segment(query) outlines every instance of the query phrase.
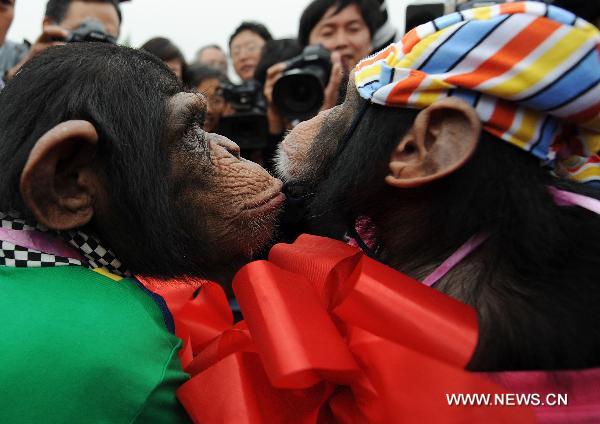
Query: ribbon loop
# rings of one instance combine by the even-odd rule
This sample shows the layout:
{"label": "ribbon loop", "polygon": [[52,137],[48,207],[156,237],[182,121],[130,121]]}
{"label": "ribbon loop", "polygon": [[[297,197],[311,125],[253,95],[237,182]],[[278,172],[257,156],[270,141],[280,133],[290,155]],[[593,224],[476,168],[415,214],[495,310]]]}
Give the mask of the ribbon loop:
{"label": "ribbon loop", "polygon": [[[224,310],[223,298],[216,294],[220,287],[213,285],[180,307],[175,315],[177,335],[189,338],[188,346],[194,346],[194,360],[181,360],[193,377],[178,390],[178,397],[195,422],[258,423],[313,423],[486,422],[533,423],[533,412],[525,407],[499,408],[480,406],[449,406],[445,394],[453,393],[501,393],[501,389],[477,375],[463,370],[477,342],[477,324],[474,309],[362,255],[359,250],[334,240],[304,235],[291,245],[278,245],[273,248],[268,261],[258,261],[241,268],[234,280],[234,290],[246,319],[233,327],[223,328],[229,316]],[[189,349],[181,353],[182,357],[189,354]]]}

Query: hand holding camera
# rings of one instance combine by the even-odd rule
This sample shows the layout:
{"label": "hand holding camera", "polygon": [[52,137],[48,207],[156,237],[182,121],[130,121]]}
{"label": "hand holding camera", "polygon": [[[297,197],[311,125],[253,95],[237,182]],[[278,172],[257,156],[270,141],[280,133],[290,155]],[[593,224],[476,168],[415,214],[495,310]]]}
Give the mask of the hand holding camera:
{"label": "hand holding camera", "polygon": [[337,52],[330,53],[320,45],[312,45],[306,47],[300,55],[286,62],[279,63],[268,68],[264,89],[264,93],[269,105],[269,120],[277,123],[278,116],[282,132],[285,128],[284,118],[290,122],[296,122],[308,119],[315,115],[320,111],[335,106],[337,100],[339,86],[343,78],[341,55]]}
{"label": "hand holding camera", "polygon": [[59,40],[63,40],[70,35],[68,31],[58,26],[51,25],[49,26],[45,26],[42,33],[32,45],[29,51],[18,64],[6,72],[5,79],[10,80],[21,68],[27,62],[38,55],[51,46],[60,45],[64,44],[64,41],[57,41]]}
{"label": "hand holding camera", "polygon": [[331,55],[331,59],[332,67],[329,81],[324,91],[324,101],[320,111],[331,108],[337,105],[338,101],[340,84],[341,84],[344,78],[344,69],[341,54],[335,51]]}
{"label": "hand holding camera", "polygon": [[221,117],[219,124],[219,133],[235,141],[240,147],[242,151],[255,149],[262,149],[266,146],[268,135],[268,125],[265,113],[266,106],[260,92],[260,86],[255,81],[251,80],[245,82],[240,85],[229,84],[225,84],[221,86],[225,100],[233,110],[233,114]]}
{"label": "hand holding camera", "polygon": [[280,62],[268,68],[263,90],[263,94],[267,102],[267,115],[269,130],[270,134],[275,135],[283,133],[286,129],[286,125],[282,117],[273,103],[272,94],[274,86],[288,66],[286,62]]}
{"label": "hand holding camera", "polygon": [[27,62],[41,53],[48,48],[52,46],[62,45],[71,42],[104,42],[116,44],[116,39],[105,31],[104,25],[96,20],[88,19],[82,23],[79,27],[72,31],[69,31],[59,26],[53,25],[48,25],[43,28],[43,32],[31,46],[30,50],[18,64],[7,72],[5,76],[7,80],[11,79],[21,68]]}

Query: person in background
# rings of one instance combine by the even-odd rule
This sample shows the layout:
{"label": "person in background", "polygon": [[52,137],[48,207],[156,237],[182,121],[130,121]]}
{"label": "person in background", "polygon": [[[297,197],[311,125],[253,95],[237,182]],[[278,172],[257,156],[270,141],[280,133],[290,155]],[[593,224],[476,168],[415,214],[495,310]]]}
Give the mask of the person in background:
{"label": "person in background", "polygon": [[14,12],[16,0],[8,0],[0,2],[0,90],[4,84],[3,79],[5,73],[18,63],[27,52],[28,48],[25,44],[19,44],[5,39],[14,17]]}
{"label": "person in background", "polygon": [[[331,53],[331,61],[332,65],[330,78],[324,90],[324,99],[321,110],[325,110],[333,107],[344,99],[341,91],[345,88],[349,70],[362,58],[368,55],[372,48],[372,37],[378,24],[386,21],[380,11],[380,6],[376,0],[313,0],[304,10],[301,16],[297,43],[300,51],[308,45],[320,44]],[[288,126],[272,102],[272,91],[275,84],[285,71],[287,66],[285,61],[294,56],[281,57],[279,61],[271,61],[268,68],[264,74],[263,90],[268,106],[269,131],[271,135],[281,134]]]}
{"label": "person in background", "polygon": [[9,0],[0,2],[0,46],[4,46],[6,35],[12,23],[14,16],[15,0]]}
{"label": "person in background", "polygon": [[197,63],[189,66],[184,79],[187,86],[194,87],[206,97],[208,101],[208,105],[203,126],[203,130],[210,133],[217,132],[220,119],[224,111],[225,105],[221,84],[229,82],[227,76],[218,69],[202,64]]}
{"label": "person in background", "polygon": [[301,16],[299,27],[298,40],[303,47],[314,44],[321,44],[330,52],[339,54],[344,72],[348,73],[357,64],[359,60],[369,55],[372,50],[372,40],[380,20],[380,6],[376,0],[314,0],[306,7]]}
{"label": "person in background", "polygon": [[[273,102],[272,93],[275,81],[273,68],[276,72],[281,68],[285,68],[287,61],[301,54],[302,48],[296,39],[288,38],[283,39],[277,39],[268,41],[262,49],[261,57],[254,74],[254,79],[261,85],[267,105],[267,115],[269,130],[269,138],[267,146],[263,151],[264,165],[267,170],[273,171],[273,159],[275,151],[279,143],[283,138],[285,131],[292,128],[291,123],[281,116]],[[276,73],[280,76],[280,71]]]}
{"label": "person in background", "polygon": [[56,25],[67,31],[71,31],[79,28],[82,23],[87,20],[92,19],[101,23],[107,33],[116,38],[119,36],[122,17],[121,11],[119,6],[120,0],[94,0],[90,1],[82,0],[49,0],[46,5],[46,9],[43,24],[44,28],[52,25]]}
{"label": "person in background", "polygon": [[182,53],[179,48],[168,39],[163,37],[156,37],[149,40],[140,47],[140,49],[147,51],[153,54],[163,61],[172,72],[177,76],[178,80],[182,81],[187,67],[185,60]]}
{"label": "person in background", "polygon": [[122,17],[118,0],[96,0],[92,1],[78,0],[49,0],[46,5],[45,13],[42,25],[42,33],[33,44],[27,53],[21,55],[19,62],[4,73],[5,81],[11,79],[21,68],[27,62],[51,46],[63,44],[71,32],[81,26],[84,22],[92,20],[102,25],[107,35],[115,38],[119,36]]}
{"label": "person in background", "polygon": [[227,75],[228,71],[228,63],[226,55],[222,48],[216,44],[210,44],[204,46],[199,49],[196,55],[196,63],[206,65],[220,70],[223,74]]}
{"label": "person in background", "polygon": [[273,39],[268,29],[262,24],[255,22],[246,22],[241,23],[234,31],[229,40],[229,44],[230,54],[235,72],[243,82],[252,79],[261,55],[261,50],[265,43]]}
{"label": "person in background", "polygon": [[[303,48],[309,45],[320,44],[331,53],[332,66],[330,79],[324,90],[324,100],[321,110],[325,110],[333,107],[343,101],[343,93],[349,73],[359,60],[368,55],[372,49],[372,38],[378,25],[383,19],[380,11],[380,7],[376,0],[313,0],[304,10],[300,19],[298,38],[299,45]],[[285,63],[279,63],[268,69],[265,87],[273,86],[285,70]]]}

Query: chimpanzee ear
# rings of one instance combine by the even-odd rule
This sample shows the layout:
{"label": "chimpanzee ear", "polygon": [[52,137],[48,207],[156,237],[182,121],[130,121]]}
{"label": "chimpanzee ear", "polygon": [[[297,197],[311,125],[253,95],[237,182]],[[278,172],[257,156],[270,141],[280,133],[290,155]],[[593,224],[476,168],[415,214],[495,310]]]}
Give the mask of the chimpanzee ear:
{"label": "chimpanzee ear", "polygon": [[66,230],[76,228],[86,224],[92,219],[94,199],[99,189],[98,173],[94,165],[98,135],[96,130],[90,122],[81,120],[71,120],[59,124],[44,134],[36,143],[30,153],[21,175],[20,189],[25,205],[31,210],[38,222],[53,230]]}
{"label": "chimpanzee ear", "polygon": [[425,109],[419,112],[411,129],[402,139],[393,152],[389,164],[390,174],[386,175],[385,182],[389,185],[400,188],[409,188],[424,185],[453,173],[464,165],[474,153],[478,142],[481,129],[481,122],[475,110],[468,104],[460,99],[449,97],[438,101]]}

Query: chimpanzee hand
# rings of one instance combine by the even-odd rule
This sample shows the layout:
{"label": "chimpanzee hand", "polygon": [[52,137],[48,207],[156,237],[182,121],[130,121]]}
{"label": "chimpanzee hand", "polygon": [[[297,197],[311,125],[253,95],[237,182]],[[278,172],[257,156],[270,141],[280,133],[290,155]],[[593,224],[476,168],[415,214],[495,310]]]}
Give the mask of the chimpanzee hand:
{"label": "chimpanzee hand", "polygon": [[64,40],[69,36],[69,32],[61,27],[49,25],[51,26],[45,26],[42,33],[31,47],[29,51],[20,62],[7,72],[5,76],[7,80],[11,79],[21,68],[27,62],[51,46],[64,44]]}

